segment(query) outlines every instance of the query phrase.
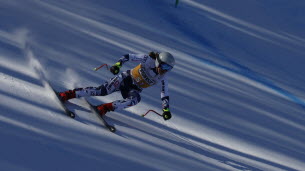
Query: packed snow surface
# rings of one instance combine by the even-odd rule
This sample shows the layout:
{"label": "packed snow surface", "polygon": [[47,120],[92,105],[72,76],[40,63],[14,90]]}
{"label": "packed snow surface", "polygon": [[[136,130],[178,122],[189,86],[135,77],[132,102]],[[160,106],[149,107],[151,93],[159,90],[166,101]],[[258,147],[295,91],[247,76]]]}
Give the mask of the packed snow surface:
{"label": "packed snow surface", "polygon": [[[0,0],[0,7],[0,145],[0,170],[30,171],[135,170],[204,170],[208,171],[221,170],[305,170],[305,68],[305,29],[305,1],[289,0],[236,0],[232,1],[210,0],[181,0],[176,9],[174,0],[36,0]],[[59,91],[81,87],[99,86],[114,76],[104,68],[97,71],[92,69],[103,64],[113,65],[123,55],[129,53],[147,53],[151,51],[168,51],[176,57],[176,66],[169,74],[170,106],[173,117],[167,121],[151,112],[144,118],[140,115],[151,109],[161,113],[160,85],[146,89],[141,93],[142,99],[139,104],[126,110],[108,113],[106,119],[117,128],[117,133],[108,132],[82,99],[74,99],[66,104],[76,115],[75,120],[67,117],[56,100],[50,84]],[[119,92],[105,97],[88,97],[89,101],[96,105],[113,101],[122,98]],[[125,70],[135,67],[136,63],[128,62],[120,69]]]}

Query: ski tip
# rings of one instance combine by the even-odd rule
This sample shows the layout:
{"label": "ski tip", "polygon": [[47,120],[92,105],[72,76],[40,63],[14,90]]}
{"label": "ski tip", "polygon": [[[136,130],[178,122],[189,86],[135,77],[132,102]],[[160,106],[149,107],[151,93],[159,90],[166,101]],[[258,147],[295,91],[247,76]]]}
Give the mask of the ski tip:
{"label": "ski tip", "polygon": [[66,115],[69,116],[69,117],[74,119],[76,115],[74,115],[76,114],[68,109],[63,105]]}
{"label": "ski tip", "polygon": [[113,126],[108,125],[107,127],[109,130],[110,131],[114,133],[116,130],[117,129]]}
{"label": "ski tip", "polygon": [[75,118],[75,113],[74,112],[70,112],[69,115],[71,118]]}

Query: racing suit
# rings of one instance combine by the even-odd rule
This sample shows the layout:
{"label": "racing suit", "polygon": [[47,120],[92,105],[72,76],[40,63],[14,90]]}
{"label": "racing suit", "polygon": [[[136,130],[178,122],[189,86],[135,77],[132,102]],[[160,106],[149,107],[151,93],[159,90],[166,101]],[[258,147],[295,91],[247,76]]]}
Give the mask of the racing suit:
{"label": "racing suit", "polygon": [[117,91],[120,91],[123,99],[112,102],[115,111],[124,109],[138,104],[141,100],[140,92],[144,89],[157,84],[161,84],[161,95],[162,105],[163,109],[169,108],[169,104],[168,81],[166,75],[166,73],[162,75],[158,74],[155,64],[155,59],[145,54],[126,54],[119,59],[119,61],[122,65],[128,61],[138,62],[139,64],[134,68],[130,70],[123,72],[107,81],[99,87],[93,87],[81,88],[75,89],[76,97],[97,96],[105,96]]}

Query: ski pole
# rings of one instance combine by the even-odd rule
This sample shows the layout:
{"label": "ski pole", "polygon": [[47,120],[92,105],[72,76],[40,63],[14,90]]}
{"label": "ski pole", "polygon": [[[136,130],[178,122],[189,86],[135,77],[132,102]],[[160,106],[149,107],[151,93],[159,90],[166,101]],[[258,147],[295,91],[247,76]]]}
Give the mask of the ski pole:
{"label": "ski pole", "polygon": [[162,117],[162,115],[157,112],[153,110],[148,110],[146,113],[141,115],[143,117],[145,117],[149,112],[153,112],[157,115],[158,115]]}
{"label": "ski pole", "polygon": [[100,69],[101,68],[106,65],[108,71],[109,69],[107,64],[104,64],[96,68],[94,68],[94,71],[96,71]]}

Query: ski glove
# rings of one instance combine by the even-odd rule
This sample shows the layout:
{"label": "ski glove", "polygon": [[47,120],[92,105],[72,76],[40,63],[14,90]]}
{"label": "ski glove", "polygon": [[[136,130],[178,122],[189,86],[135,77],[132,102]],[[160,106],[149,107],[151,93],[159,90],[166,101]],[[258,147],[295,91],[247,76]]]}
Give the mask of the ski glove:
{"label": "ski glove", "polygon": [[122,63],[120,62],[115,63],[113,66],[110,67],[110,72],[114,74],[115,75],[119,73],[120,71],[121,66],[122,68]]}
{"label": "ski glove", "polygon": [[164,119],[165,120],[169,120],[171,117],[171,113],[169,109],[170,108],[166,108],[164,109],[163,110],[163,115],[162,115]]}

